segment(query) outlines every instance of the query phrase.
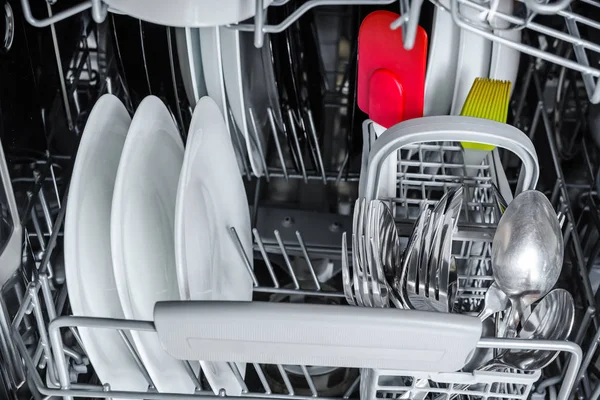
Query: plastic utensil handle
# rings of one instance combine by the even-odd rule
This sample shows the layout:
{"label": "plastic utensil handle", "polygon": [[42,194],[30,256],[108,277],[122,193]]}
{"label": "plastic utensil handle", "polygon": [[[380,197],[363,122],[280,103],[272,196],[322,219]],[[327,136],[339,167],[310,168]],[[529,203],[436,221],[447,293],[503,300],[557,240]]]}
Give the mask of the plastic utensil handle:
{"label": "plastic utensil handle", "polygon": [[476,346],[481,333],[481,323],[479,319],[465,315],[422,312],[389,308],[366,308],[346,306],[256,302],[215,302],[190,301],[157,303],[154,312],[155,326],[162,345],[176,359],[321,366],[398,369],[431,372],[449,372],[461,369],[468,355]]}
{"label": "plastic utensil handle", "polygon": [[366,174],[363,175],[359,189],[359,195],[369,200],[376,199],[382,164],[389,155],[407,145],[425,142],[441,142],[445,141],[460,142],[477,142],[504,148],[516,154],[523,161],[524,178],[515,193],[535,188],[539,175],[539,167],[536,151],[530,139],[520,130],[512,126],[494,121],[476,118],[459,116],[434,116],[415,119],[399,123],[391,127],[378,138],[373,144],[370,151]]}

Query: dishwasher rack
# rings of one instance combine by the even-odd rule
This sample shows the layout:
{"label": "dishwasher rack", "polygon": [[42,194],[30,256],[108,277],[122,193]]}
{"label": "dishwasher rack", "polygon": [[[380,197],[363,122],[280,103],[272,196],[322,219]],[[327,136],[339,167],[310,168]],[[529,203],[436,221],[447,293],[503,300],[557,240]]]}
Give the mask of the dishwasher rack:
{"label": "dishwasher rack", "polygon": [[[85,353],[78,351],[77,327],[87,326],[123,330],[133,329],[156,330],[152,321],[126,321],[68,317],[68,299],[62,274],[60,240],[68,198],[69,160],[56,155],[48,156],[37,162],[29,180],[36,184],[27,194],[30,202],[26,212],[30,217],[26,230],[23,268],[3,293],[0,311],[0,357],[9,381],[16,388],[28,384],[33,392],[49,396],[70,396],[163,399],[167,398],[232,397],[221,391],[217,397],[201,376],[191,376],[197,387],[196,395],[156,393],[149,381],[150,391],[143,393],[127,393],[83,379],[84,383],[68,383],[71,379],[88,376],[90,369]],[[519,98],[515,102],[513,123],[531,135],[540,130],[546,134],[557,179],[549,189],[550,198],[556,209],[565,215],[565,254],[573,268],[573,278],[581,284],[578,302],[583,314],[572,343],[480,338],[477,347],[488,348],[542,349],[560,351],[559,361],[546,370],[525,374],[515,371],[430,373],[419,371],[378,371],[384,377],[371,397],[407,398],[406,393],[437,393],[430,398],[448,399],[463,395],[484,399],[523,399],[559,391],[559,398],[566,398],[575,389],[584,396],[599,396],[600,386],[588,374],[600,336],[594,292],[590,283],[585,254],[568,183],[563,173],[556,129],[551,120],[547,91],[552,89],[538,60],[533,60],[519,89]],[[334,306],[345,303],[338,275],[341,233],[352,228],[348,215],[334,215],[317,225],[328,233],[315,240],[312,227],[307,229],[295,212],[279,213],[256,201],[252,206],[254,247],[257,266],[253,271],[248,260],[241,258],[252,278],[255,299],[284,302],[317,302]],[[414,220],[413,210],[424,197],[432,201],[459,180],[474,189],[474,198],[469,200],[454,243],[453,252],[458,261],[474,261],[478,271],[459,276],[466,283],[457,300],[464,310],[476,310],[490,281],[490,245],[497,216],[490,189],[499,171],[490,164],[480,165],[477,179],[467,180],[457,171],[466,166],[458,165],[455,172],[443,171],[449,165],[408,157],[407,152],[437,152],[446,155],[463,151],[458,144],[436,143],[405,148],[399,162],[398,193],[393,202],[400,234],[406,238]],[[326,381],[324,390],[313,367],[298,365],[267,365],[256,363],[252,365],[254,381],[240,379],[240,384],[247,389],[240,397],[288,399],[328,398],[353,398],[357,396],[359,383],[358,370],[351,368],[337,368],[337,386],[332,389]],[[321,173],[306,176],[287,174],[280,170],[271,170],[272,175],[251,182],[265,186],[268,177],[307,181],[324,179]],[[90,84],[76,78],[89,67],[89,51],[83,49],[72,80],[68,79],[66,85]],[[356,175],[346,175],[342,168],[324,176],[327,183],[356,184]],[[98,91],[118,91],[119,82],[110,79],[100,82]],[[416,384],[425,377],[437,387],[423,388]],[[18,308],[10,308],[9,298],[17,298]],[[231,239],[238,244],[236,231],[231,230]],[[427,173],[429,167],[444,173]],[[74,122],[82,110],[75,109]],[[509,158],[502,163],[508,166],[513,163]],[[230,363],[234,373],[238,367]],[[80,48],[90,45],[86,40]],[[94,1],[83,5],[90,8]]]}

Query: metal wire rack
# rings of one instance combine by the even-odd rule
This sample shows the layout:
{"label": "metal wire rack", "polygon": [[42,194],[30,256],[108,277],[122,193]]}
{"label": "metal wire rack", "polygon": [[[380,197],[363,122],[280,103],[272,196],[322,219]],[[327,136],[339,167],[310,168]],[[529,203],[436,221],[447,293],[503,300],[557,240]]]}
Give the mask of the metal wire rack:
{"label": "metal wire rack", "polygon": [[[592,16],[596,14],[600,8],[600,3],[593,0],[584,0],[576,2],[560,1],[546,3],[526,0],[520,0],[512,13],[504,13],[495,9],[497,2],[490,1],[482,3],[469,0],[452,0],[450,8],[455,23],[463,29],[473,32],[493,41],[543,60],[581,72],[590,103],[600,103],[600,91],[597,84],[600,71],[596,66],[600,46],[595,42],[600,25]],[[512,39],[503,33],[512,30],[520,30],[536,39],[541,46],[533,46]],[[470,9],[479,12],[482,17],[480,21],[474,21],[466,17],[465,11]],[[555,21],[549,22],[548,15],[555,15],[563,24],[556,26]],[[574,54],[575,60],[570,57]]]}
{"label": "metal wire rack", "polygon": [[[0,312],[0,352],[3,372],[15,388],[28,384],[46,396],[122,397],[150,399],[216,397],[201,375],[190,376],[198,388],[194,395],[168,395],[154,391],[150,379],[148,393],[126,393],[106,385],[95,384],[84,378],[91,369],[75,327],[103,327],[125,331],[129,329],[155,330],[153,323],[148,321],[103,321],[69,316],[66,286],[61,280],[60,247],[61,228],[66,210],[68,176],[63,176],[51,161],[48,173],[37,173],[31,179],[35,184],[29,192],[30,204],[24,214],[29,215],[25,243],[27,261],[2,297]],[[536,101],[528,132],[535,132],[540,126],[546,133],[557,178],[550,192],[552,203],[567,217],[564,231],[568,257],[573,267],[573,278],[583,288],[579,301],[583,315],[572,343],[494,339],[481,339],[477,346],[487,348],[535,348],[562,352],[555,370],[549,369],[528,375],[512,371],[440,374],[403,371],[379,371],[392,379],[380,381],[375,397],[405,398],[406,394],[427,391],[432,399],[449,399],[465,395],[471,398],[519,399],[560,386],[559,398],[567,398],[573,386],[584,396],[599,397],[600,385],[592,392],[595,382],[587,371],[594,362],[600,335],[594,292],[590,283],[583,243],[570,200],[570,189],[564,176],[542,83],[543,79],[533,63],[524,81],[523,92],[534,91]],[[496,219],[495,205],[489,190],[497,172],[489,163],[467,167],[456,155],[463,149],[453,142],[408,146],[399,157],[397,196],[392,199],[401,234],[407,236],[414,216],[412,211],[421,200],[433,201],[451,186],[463,183],[474,190],[465,210],[452,251],[464,270],[459,275],[462,287],[458,297],[466,312],[476,309],[490,280],[490,244]],[[337,260],[332,251],[311,245],[309,236],[294,230],[292,239],[282,231],[271,231],[275,240],[267,240],[259,230],[254,230],[255,269],[247,268],[252,278],[256,300],[309,302],[318,301],[335,305],[344,302],[337,275]],[[236,373],[245,390],[241,397],[291,399],[356,397],[359,390],[356,369],[337,370],[339,384],[333,392],[329,382],[323,386],[310,366],[267,365],[253,364],[246,380]],[[46,26],[95,5],[96,16],[102,17],[102,4],[91,0],[44,21],[33,20],[37,26]],[[270,177],[285,177],[331,181],[339,179],[335,174],[294,174],[282,169],[269,169]],[[286,29],[283,25],[275,28],[262,25],[264,29],[256,29],[256,41],[262,33]],[[465,179],[465,167],[477,171],[474,177]],[[336,4],[340,2],[314,0],[304,4]],[[74,69],[81,72],[86,69],[86,62],[80,61]],[[19,307],[12,309],[8,297],[16,297]],[[417,382],[428,379],[430,389],[419,387]],[[535,52],[528,53],[552,62],[556,60]],[[235,230],[231,230],[231,239],[239,245]],[[523,115],[523,103],[519,103],[516,114]],[[248,267],[251,263],[243,257],[239,259]],[[579,70],[569,63],[558,64]],[[80,375],[82,383],[72,383]],[[579,346],[584,347],[583,362]],[[595,76],[585,68],[584,74]],[[515,125],[523,122],[516,118]],[[231,363],[234,372],[238,369]]]}

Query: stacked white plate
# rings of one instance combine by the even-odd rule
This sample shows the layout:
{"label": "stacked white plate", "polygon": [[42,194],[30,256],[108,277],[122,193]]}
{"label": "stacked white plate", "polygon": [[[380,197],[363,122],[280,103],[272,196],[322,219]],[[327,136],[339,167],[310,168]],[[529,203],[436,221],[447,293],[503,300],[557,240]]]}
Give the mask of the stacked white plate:
{"label": "stacked white plate", "polygon": [[[154,304],[159,301],[187,299],[200,300],[235,300],[250,301],[252,297],[252,279],[245,269],[244,256],[252,260],[250,221],[245,191],[237,166],[230,137],[219,106],[209,97],[201,98],[195,109],[185,151],[181,137],[168,110],[159,98],[149,96],[141,103],[132,120],[119,100],[111,95],[105,95],[96,104],[87,123],[75,163],[65,225],[65,257],[68,291],[74,315],[152,320]],[[80,330],[82,343],[100,380],[115,390],[146,391],[148,383],[116,330]],[[130,336],[155,388],[164,393],[193,393],[196,388],[186,365],[165,353],[155,332],[131,332]],[[201,363],[205,374],[215,393],[224,388],[228,395],[240,395],[241,387],[229,363]],[[245,251],[238,251],[230,235],[230,228],[235,228]],[[197,374],[200,363],[191,362],[192,373]],[[245,365],[238,365],[239,372],[244,375]]]}

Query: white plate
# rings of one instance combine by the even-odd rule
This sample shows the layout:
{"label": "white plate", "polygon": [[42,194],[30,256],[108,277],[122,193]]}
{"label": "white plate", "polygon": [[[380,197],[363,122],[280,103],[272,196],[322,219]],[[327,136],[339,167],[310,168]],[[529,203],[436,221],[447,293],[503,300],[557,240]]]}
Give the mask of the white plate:
{"label": "white plate", "polygon": [[[246,147],[253,174],[257,176],[263,175],[264,170],[261,156],[257,144],[257,135],[261,144],[263,151],[266,149],[264,136],[260,127],[260,121],[262,121],[261,110],[253,110],[257,131],[255,131],[248,111],[251,106],[249,93],[245,93],[245,87],[246,75],[248,71],[242,64],[240,31],[223,27],[220,31],[224,78],[228,102],[236,124],[245,139]],[[256,78],[260,78],[259,74]]]}
{"label": "white plate", "polygon": [[[105,0],[107,4],[119,12],[150,22],[163,25],[179,27],[199,27],[225,25],[242,21],[254,16],[256,11],[256,2],[248,0],[210,0],[172,0],[168,1],[160,0]],[[273,0],[264,0],[265,9]]]}
{"label": "white plate", "polygon": [[[511,95],[514,89],[518,73],[520,57],[521,53],[517,50],[501,44],[497,42],[493,42],[492,47],[492,52],[489,77],[492,79],[507,80],[512,82],[511,91]],[[506,30],[498,29],[493,32],[498,36],[508,39],[514,42],[520,43],[522,34],[520,30]],[[499,0],[498,7],[498,11],[507,14],[512,15],[514,5],[512,1]],[[491,25],[498,27],[508,27],[508,23],[500,18],[492,18]]]}
{"label": "white plate", "polygon": [[[64,247],[65,270],[68,293],[74,316],[125,318],[117,292],[111,255],[110,221],[113,192],[120,157],[130,124],[131,118],[120,100],[112,95],[106,94],[97,101],[88,119],[78,150],[70,186],[69,199],[65,222]],[[101,382],[110,384],[116,390],[146,391],[148,385],[131,354],[117,331],[79,328],[79,332],[87,354]]]}
{"label": "white plate", "polygon": [[[454,22],[450,13],[439,7],[435,7],[433,20],[432,31],[425,82],[424,107],[424,116],[443,115],[448,115],[451,108],[454,90],[458,55],[459,33],[459,28]],[[443,5],[448,6],[448,1],[442,1]]]}
{"label": "white plate", "polygon": [[[217,105],[210,97],[203,97],[197,105],[190,126],[185,154],[177,191],[177,199],[175,211],[175,253],[180,297],[185,300],[223,300],[252,301],[252,280],[246,268],[245,263],[232,238],[229,229],[234,226],[239,237],[248,260],[252,262],[252,244],[250,218],[245,190],[236,162],[231,140],[227,133],[223,118]],[[227,363],[201,362],[205,374],[215,393],[224,387],[229,395],[239,396],[242,389]],[[240,364],[240,370],[244,375],[245,365]]]}
{"label": "white plate", "polygon": [[199,29],[195,28],[176,28],[176,43],[180,69],[185,90],[189,103],[193,108],[200,98],[207,94],[207,87],[204,76]]}
{"label": "white plate", "polygon": [[[228,133],[234,141],[234,134],[237,138],[238,133],[234,126],[235,122],[231,121],[225,86],[221,48],[220,28],[216,27],[199,28],[199,34],[202,52],[202,61],[207,93],[217,104],[223,116]],[[239,149],[236,153],[236,157],[239,169],[242,174],[246,172],[245,163],[240,152],[246,149]]]}
{"label": "white plate", "polygon": [[[152,320],[156,301],[179,300],[174,248],[174,221],[177,184],[183,160],[184,151],[182,141],[168,109],[157,97],[148,96],[141,103],[132,120],[118,168],[112,206],[111,223],[111,244],[114,270],[117,289],[125,317],[129,319]],[[182,363],[165,353],[155,332],[132,332],[132,336],[141,358],[157,389],[166,392],[193,393],[195,388]]]}
{"label": "white plate", "polygon": [[[461,29],[460,33],[459,48],[455,83],[451,113],[453,115],[459,115],[473,83],[477,77],[488,77],[489,71],[491,52],[491,42],[488,40],[472,32]],[[471,20],[480,20],[481,16],[479,12],[473,8],[460,4],[460,10],[462,15]]]}

